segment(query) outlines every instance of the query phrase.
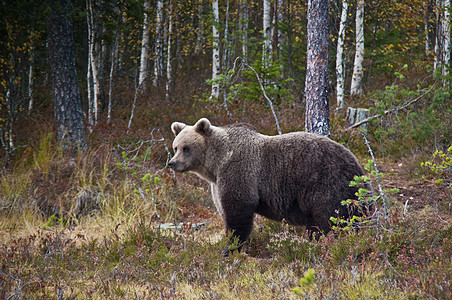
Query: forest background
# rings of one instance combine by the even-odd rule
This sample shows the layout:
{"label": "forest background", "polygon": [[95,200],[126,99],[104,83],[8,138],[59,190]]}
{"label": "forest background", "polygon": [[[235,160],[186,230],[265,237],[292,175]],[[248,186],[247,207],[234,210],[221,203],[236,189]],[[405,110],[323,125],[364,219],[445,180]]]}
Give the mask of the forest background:
{"label": "forest background", "polygon": [[[307,94],[306,90],[308,23],[308,1],[275,0],[257,1],[161,1],[157,0],[107,1],[49,1],[19,0],[0,3],[0,157],[0,299],[156,298],[219,299],[326,298],[330,299],[409,298],[445,299],[452,297],[451,285],[452,251],[451,173],[450,0],[363,1],[359,0],[329,1],[328,80],[322,88],[329,100],[329,130],[331,138],[347,146],[364,164],[377,192],[378,214],[358,232],[339,229],[316,240],[309,240],[303,228],[297,228],[256,217],[256,226],[244,252],[225,259],[220,255],[228,240],[222,234],[222,223],[215,211],[207,184],[191,174],[174,175],[166,166],[172,154],[170,124],[176,120],[190,124],[205,116],[218,126],[242,121],[254,125],[260,132],[271,135],[305,129]],[[356,116],[351,108],[363,108],[362,127],[356,126]],[[63,82],[72,84],[65,90]]]}

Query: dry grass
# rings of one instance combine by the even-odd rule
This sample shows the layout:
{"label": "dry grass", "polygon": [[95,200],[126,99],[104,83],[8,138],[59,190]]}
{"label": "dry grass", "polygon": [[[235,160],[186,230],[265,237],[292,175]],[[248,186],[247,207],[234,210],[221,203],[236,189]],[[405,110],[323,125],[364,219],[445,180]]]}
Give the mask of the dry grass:
{"label": "dry grass", "polygon": [[[307,239],[304,230],[256,217],[255,228],[244,252],[225,259],[221,254],[227,243],[222,231],[223,225],[213,206],[208,185],[193,175],[178,175],[177,180],[165,166],[167,155],[163,142],[155,141],[161,136],[150,137],[149,120],[139,114],[146,110],[138,110],[136,124],[143,132],[125,136],[120,129],[106,129],[91,137],[91,149],[81,155],[63,155],[57,148],[51,135],[43,134],[35,147],[24,152],[15,168],[3,171],[0,178],[0,299],[55,299],[60,288],[66,299],[296,299],[302,297],[315,299],[451,299],[452,218],[450,190],[430,184],[432,180],[406,174],[405,169],[387,160],[382,162],[383,172],[389,175],[383,179],[384,188],[400,187],[400,192],[392,197],[389,218],[378,227],[355,232],[331,234],[316,241]],[[271,118],[262,117],[266,112],[255,113],[246,119],[248,112],[258,109],[256,105],[251,104],[241,107],[230,107],[241,121],[251,122],[268,133],[275,131]],[[292,290],[310,267],[316,271],[312,285],[302,286],[305,296],[295,294]],[[299,130],[299,123],[288,121],[298,108],[285,108],[284,114],[290,116],[281,120],[281,126],[287,130]],[[359,144],[359,137],[352,135],[339,135],[336,130],[335,134],[342,143]],[[163,229],[158,226],[169,222],[186,224],[180,229]],[[166,118],[168,124],[159,124],[167,129],[174,116],[158,114],[158,122]],[[172,138],[168,129],[162,134],[168,147]],[[227,118],[214,111],[218,123],[228,123]],[[364,157],[367,151],[363,146],[358,155]],[[206,223],[198,228],[191,227],[195,223]],[[340,122],[333,120],[336,128],[342,128]],[[200,111],[190,117],[196,120]]]}

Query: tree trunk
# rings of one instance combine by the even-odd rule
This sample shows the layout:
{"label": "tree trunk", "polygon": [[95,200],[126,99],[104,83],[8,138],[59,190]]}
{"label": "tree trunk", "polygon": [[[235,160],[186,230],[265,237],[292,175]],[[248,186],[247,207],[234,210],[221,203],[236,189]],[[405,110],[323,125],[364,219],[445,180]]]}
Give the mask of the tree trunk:
{"label": "tree trunk", "polygon": [[149,39],[150,19],[149,15],[150,5],[150,0],[146,0],[144,4],[144,13],[143,32],[141,50],[140,62],[139,81],[139,86],[141,86],[141,91],[146,90],[146,81],[149,75],[148,65],[149,43]]}
{"label": "tree trunk", "polygon": [[172,74],[172,70],[171,59],[172,61],[171,52],[172,37],[173,25],[173,20],[172,22],[173,14],[173,2],[174,1],[170,0],[168,5],[169,5],[169,17],[168,23],[169,21],[168,30],[168,37],[167,58],[167,67],[166,94],[166,99],[168,103],[170,102],[171,98],[171,90]]}
{"label": "tree trunk", "polygon": [[272,52],[272,37],[271,14],[271,1],[269,0],[264,0],[263,3],[263,40],[264,38],[263,47],[263,56],[264,68],[268,67],[270,59],[270,56]]}
{"label": "tree trunk", "polygon": [[28,109],[28,115],[30,115],[33,108],[34,99],[33,98],[34,78],[34,59],[35,55],[34,42],[34,29],[32,29],[30,35],[30,54],[29,63],[28,84],[28,98],[29,102]]}
{"label": "tree trunk", "polygon": [[[88,62],[88,90],[89,116],[89,121],[90,127],[97,124],[98,118],[98,107],[100,90],[99,75],[99,64],[95,61],[97,61],[95,53],[95,37],[94,14],[93,5],[91,0],[87,0],[86,3],[87,8],[88,42],[89,47]],[[91,91],[91,81],[93,89]]]}
{"label": "tree trunk", "polygon": [[49,4],[51,11],[47,21],[48,45],[50,61],[50,70],[52,78],[54,98],[54,109],[57,133],[57,139],[60,145],[65,149],[83,150],[87,148],[81,103],[76,73],[74,44],[72,24],[70,20],[69,15],[72,4],[67,0],[50,0]]}
{"label": "tree trunk", "polygon": [[306,131],[323,135],[329,137],[330,133],[329,122],[328,80],[328,32],[329,15],[328,0],[308,0],[307,25],[307,63],[305,89],[306,103],[306,118],[305,116]]}
{"label": "tree trunk", "polygon": [[451,62],[450,58],[451,44],[451,23],[450,8],[451,10],[450,4],[450,0],[445,0],[444,5],[444,17],[442,26],[443,28],[443,37],[444,41],[443,43],[444,51],[443,49],[444,55],[444,60],[442,68],[442,74],[444,77],[443,85],[448,87],[450,83],[448,78],[449,73],[449,69],[451,66],[450,62]]}
{"label": "tree trunk", "polygon": [[213,14],[213,40],[212,63],[212,81],[213,79],[211,98],[218,99],[219,95],[219,83],[218,83],[220,72],[220,63],[219,44],[220,40],[218,27],[219,23],[219,17],[218,0],[214,0],[212,4]]}
{"label": "tree trunk", "polygon": [[223,57],[223,69],[227,71],[229,68],[228,53],[231,47],[229,37],[229,0],[227,0],[226,3],[225,25],[224,34],[224,38]]}
{"label": "tree trunk", "polygon": [[162,0],[158,0],[157,2],[156,19],[156,32],[155,49],[154,72],[153,86],[157,86],[158,84],[159,79],[162,75],[162,59],[163,55],[162,46],[162,31],[163,9],[163,2]]}
{"label": "tree trunk", "polygon": [[[282,51],[282,46],[284,42],[283,39],[283,33],[280,26],[283,21],[284,17],[284,13],[285,5],[284,0],[277,0],[275,4],[275,23],[274,21],[275,27],[274,25],[275,30],[274,34],[275,34],[274,40],[277,51],[277,58],[280,59]],[[281,65],[281,72],[283,71],[283,67]]]}
{"label": "tree trunk", "polygon": [[336,84],[337,100],[337,105],[341,110],[344,106],[344,93],[345,73],[343,55],[344,49],[345,31],[345,27],[347,19],[348,4],[348,0],[342,0],[342,7],[338,37],[337,43],[336,64],[336,70],[337,80]]}
{"label": "tree trunk", "polygon": [[119,39],[118,41],[119,35],[119,31],[117,28],[115,36],[115,42],[111,51],[112,51],[111,56],[111,63],[109,81],[108,103],[107,120],[107,124],[111,124],[111,112],[112,98],[113,82],[114,70],[118,56],[118,49]]}
{"label": "tree trunk", "polygon": [[351,87],[351,96],[361,96],[363,92],[362,87],[363,70],[364,50],[364,0],[357,0],[356,21],[355,27],[356,35],[356,41],[355,39],[356,46],[354,62],[354,66]]}
{"label": "tree trunk", "polygon": [[248,50],[248,17],[249,19],[248,12],[248,5],[246,0],[242,0],[240,3],[241,7],[241,18],[240,23],[241,21],[242,41],[242,58],[245,63],[247,62]]}
{"label": "tree trunk", "polygon": [[198,17],[197,36],[195,48],[195,54],[199,54],[201,51],[203,47],[203,41],[204,37],[203,36],[204,27],[203,16],[202,18],[203,12],[203,0],[198,0],[197,9],[198,7]]}

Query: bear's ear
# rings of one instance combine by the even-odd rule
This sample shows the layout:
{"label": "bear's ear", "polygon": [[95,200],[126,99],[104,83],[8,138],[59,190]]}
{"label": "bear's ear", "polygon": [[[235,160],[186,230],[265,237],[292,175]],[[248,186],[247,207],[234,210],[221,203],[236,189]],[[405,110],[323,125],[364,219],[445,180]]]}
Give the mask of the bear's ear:
{"label": "bear's ear", "polygon": [[171,126],[172,131],[176,137],[187,125],[186,124],[179,122],[173,122]]}
{"label": "bear's ear", "polygon": [[199,121],[198,120],[194,126],[195,131],[203,135],[208,135],[211,133],[211,129],[212,130],[210,121],[206,118],[201,118]]}

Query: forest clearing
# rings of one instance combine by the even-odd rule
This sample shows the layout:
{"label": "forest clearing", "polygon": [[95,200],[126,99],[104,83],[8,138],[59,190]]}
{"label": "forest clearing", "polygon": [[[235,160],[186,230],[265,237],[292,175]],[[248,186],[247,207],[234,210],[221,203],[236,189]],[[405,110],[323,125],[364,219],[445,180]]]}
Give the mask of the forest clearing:
{"label": "forest clearing", "polygon": [[[0,299],[452,299],[452,108],[450,64],[450,1],[326,0],[311,1],[147,0],[84,1],[54,0],[46,1],[22,0],[0,3]],[[332,232],[311,238],[307,228],[274,221],[255,214],[254,227],[241,252],[233,251],[225,258],[224,251],[238,246],[225,231],[223,220],[212,200],[212,186],[194,174],[173,172],[168,164],[174,156],[172,123],[177,121],[192,125],[201,118],[207,118],[216,126],[247,122],[265,135],[304,131],[325,135],[349,149],[358,158],[373,189],[373,196],[360,189],[359,200],[375,203],[376,212],[367,219],[342,219],[331,215]],[[342,198],[344,206],[355,203]]]}

